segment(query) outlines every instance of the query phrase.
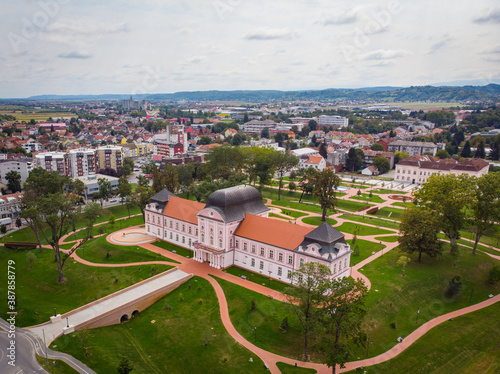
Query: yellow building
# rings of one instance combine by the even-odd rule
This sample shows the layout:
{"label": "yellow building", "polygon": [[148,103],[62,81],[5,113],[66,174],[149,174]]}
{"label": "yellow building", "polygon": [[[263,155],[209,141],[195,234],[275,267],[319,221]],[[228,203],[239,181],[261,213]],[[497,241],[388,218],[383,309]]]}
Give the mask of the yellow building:
{"label": "yellow building", "polygon": [[98,170],[106,169],[110,169],[114,170],[119,173],[122,167],[123,163],[124,154],[123,153],[122,147],[110,145],[104,146],[98,148],[96,152],[96,163],[98,167]]}
{"label": "yellow building", "polygon": [[126,144],[127,142],[127,138],[125,137],[123,137],[120,142],[120,144]]}

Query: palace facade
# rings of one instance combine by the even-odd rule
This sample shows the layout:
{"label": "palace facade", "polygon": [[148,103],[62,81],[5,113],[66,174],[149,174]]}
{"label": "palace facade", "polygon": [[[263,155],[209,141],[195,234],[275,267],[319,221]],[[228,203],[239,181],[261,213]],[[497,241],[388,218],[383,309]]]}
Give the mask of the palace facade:
{"label": "palace facade", "polygon": [[194,254],[194,259],[219,269],[234,265],[285,282],[291,282],[291,273],[307,262],[318,262],[327,266],[335,277],[348,276],[351,250],[342,233],[326,223],[316,228],[311,228],[273,219],[268,217],[269,208],[265,206],[258,190],[250,186],[242,185],[213,192],[208,198],[206,204],[180,198],[165,189],[153,196],[145,209],[146,232],[164,241],[192,250]]}

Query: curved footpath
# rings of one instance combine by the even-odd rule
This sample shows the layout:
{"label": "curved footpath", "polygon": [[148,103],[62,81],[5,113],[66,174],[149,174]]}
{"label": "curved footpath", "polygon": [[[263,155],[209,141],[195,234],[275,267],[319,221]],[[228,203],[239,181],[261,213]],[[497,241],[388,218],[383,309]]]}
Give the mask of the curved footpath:
{"label": "curved footpath", "polygon": [[[226,298],[222,288],[213,276],[226,280],[251,290],[274,298],[281,301],[286,301],[285,296],[279,292],[211,267],[207,265],[155,246],[152,242],[139,244],[140,247],[167,257],[179,262],[180,264],[164,261],[141,262],[121,264],[103,264],[90,262],[79,257],[75,252],[70,256],[75,260],[89,266],[108,267],[119,267],[152,264],[163,264],[175,266],[184,271],[208,280],[215,290],[220,307],[220,315],[225,328],[236,341],[261,358],[269,368],[272,373],[280,373],[276,363],[281,362],[302,367],[314,369],[320,374],[330,373],[332,369],[323,364],[299,361],[272,353],[256,346],[240,335],[231,322]],[[421,337],[432,328],[451,319],[486,307],[500,301],[500,294],[479,303],[435,318],[422,325],[406,337],[403,341],[384,353],[372,358],[347,363],[344,369],[338,368],[338,372],[345,372],[359,367],[375,365],[394,358]],[[370,289],[371,284],[368,278],[358,271],[362,267],[396,247],[398,243],[384,243],[386,247],[351,268],[353,277],[362,278]],[[376,242],[375,237],[394,235],[398,231],[384,227],[391,234],[363,236],[358,236],[358,238]],[[307,215],[294,220],[298,225],[311,226],[302,222],[302,218],[322,215],[306,211]],[[380,207],[391,205],[395,200],[387,199],[384,203],[376,204]],[[344,222],[353,222],[343,218],[335,217],[338,222],[335,226],[339,226]],[[272,206],[275,214],[284,216],[281,212],[282,207]],[[355,195],[357,189],[352,189],[344,198],[348,198]],[[376,228],[376,225],[354,222]],[[304,212],[293,208],[285,208],[289,210]],[[347,239],[352,237],[351,233],[346,235]],[[490,256],[500,260],[499,256]],[[272,203],[268,200],[268,204]]]}

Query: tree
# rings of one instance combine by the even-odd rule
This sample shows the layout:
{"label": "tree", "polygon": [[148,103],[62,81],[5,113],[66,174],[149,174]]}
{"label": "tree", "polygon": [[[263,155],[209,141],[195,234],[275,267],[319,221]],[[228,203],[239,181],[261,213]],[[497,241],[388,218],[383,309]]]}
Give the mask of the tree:
{"label": "tree", "polygon": [[21,176],[17,171],[13,170],[12,170],[5,174],[5,178],[7,181],[7,188],[12,192],[10,193],[15,193],[21,191]]}
{"label": "tree", "polygon": [[285,174],[289,172],[293,168],[299,164],[299,160],[293,153],[287,152],[283,152],[279,151],[274,154],[274,162],[276,170],[276,173],[279,179],[278,200],[280,200],[281,191],[283,183],[282,181]]}
{"label": "tree", "polygon": [[103,207],[103,203],[104,201],[108,201],[111,196],[112,190],[111,182],[104,178],[98,178],[97,182],[99,187],[99,198],[101,206],[101,208]]}
{"label": "tree", "polygon": [[471,150],[471,146],[469,140],[467,140],[464,145],[460,154],[461,157],[466,158],[470,158],[472,154]]}
{"label": "tree", "polygon": [[34,252],[32,251],[30,251],[26,253],[26,258],[29,264],[29,268],[27,269],[31,270],[33,267],[33,263],[35,262],[36,258],[36,256]]}
{"label": "tree", "polygon": [[358,170],[362,167],[363,163],[364,154],[362,150],[354,148],[350,148],[346,159],[346,167],[349,171],[354,172]]}
{"label": "tree", "polygon": [[123,176],[119,178],[117,192],[121,199],[122,205],[124,204],[126,198],[131,195],[132,191],[132,187],[130,183],[128,181],[125,176]]}
{"label": "tree", "polygon": [[123,165],[121,169],[121,176],[126,176],[124,177],[131,175],[134,169],[134,161],[130,158],[126,157],[125,159],[124,157]]}
{"label": "tree", "polygon": [[17,217],[15,221],[15,225],[18,229],[19,228],[22,226],[22,222],[20,217]]}
{"label": "tree", "polygon": [[442,254],[442,242],[438,240],[437,234],[439,233],[439,229],[438,216],[427,208],[410,207],[403,212],[401,216],[399,243],[401,251],[410,254],[417,252],[419,253],[418,262],[421,262],[422,253],[427,253],[431,258]]}
{"label": "tree", "polygon": [[486,157],[485,154],[485,143],[484,139],[478,143],[474,156],[475,158],[479,158],[483,159]]}
{"label": "tree", "polygon": [[379,143],[375,143],[370,146],[370,148],[371,150],[376,151],[385,151],[385,149],[383,145]]}
{"label": "tree", "polygon": [[362,325],[363,319],[366,314],[365,304],[365,300],[368,290],[361,279],[354,279],[350,277],[345,277],[339,280],[334,278],[330,280],[325,299],[323,303],[323,311],[321,324],[325,332],[322,337],[321,348],[324,354],[326,364],[332,368],[332,373],[335,374],[337,364],[343,369],[348,360],[352,344],[360,344],[365,336],[362,331]]}
{"label": "tree", "polygon": [[316,121],[312,119],[310,121],[309,119],[308,125],[310,129],[310,131],[316,131],[317,127],[318,126],[317,121]]}
{"label": "tree", "polygon": [[319,154],[326,160],[328,156],[327,147],[327,145],[325,141],[324,141],[320,144],[319,149]]}
{"label": "tree", "polygon": [[261,131],[260,137],[263,138],[269,138],[270,136],[269,128],[268,127],[264,127]]}
{"label": "tree", "polygon": [[456,247],[456,241],[460,236],[460,230],[464,227],[465,221],[465,207],[468,203],[471,197],[471,179],[465,174],[458,176],[453,174],[443,175],[437,175],[435,174],[430,176],[415,195],[415,201],[417,205],[425,206],[432,210],[436,216],[439,216],[438,225],[449,239],[451,243],[452,249]]}
{"label": "tree", "polygon": [[409,257],[404,256],[400,256],[396,264],[402,267],[403,275],[401,276],[405,277],[405,269],[407,265],[411,260]]}
{"label": "tree", "polygon": [[26,190],[23,195],[21,199],[21,216],[25,221],[28,226],[35,234],[40,252],[41,253],[43,252],[43,248],[41,242],[40,234],[40,230],[43,230],[43,222],[38,211],[37,198],[35,191],[31,190]]}
{"label": "tree", "polygon": [[138,186],[147,187],[149,186],[149,179],[142,175],[139,175],[138,178]]}
{"label": "tree", "polygon": [[325,169],[321,172],[317,171],[311,175],[311,182],[313,185],[313,192],[314,196],[318,199],[320,205],[323,211],[321,220],[324,222],[326,221],[326,211],[329,210],[334,211],[337,204],[336,192],[336,188],[339,186],[341,181],[339,177],[334,173],[332,169]]}
{"label": "tree", "polygon": [[138,186],[135,190],[135,192],[132,198],[133,204],[138,205],[144,218],[144,210],[150,199],[153,195],[152,191],[147,187],[142,186]]}
{"label": "tree", "polygon": [[481,237],[486,231],[495,227],[500,218],[500,172],[486,174],[479,178],[474,180],[475,184],[472,190],[472,198],[469,205],[471,216],[471,223],[474,227],[475,239],[474,245],[472,253],[476,254],[477,245]]}
{"label": "tree", "polygon": [[86,236],[87,238],[91,238],[94,225],[97,219],[101,214],[102,213],[100,205],[96,203],[89,203],[91,204],[87,204],[86,208],[84,210],[82,215],[84,220],[86,224]]}
{"label": "tree", "polygon": [[122,357],[120,364],[117,369],[118,373],[121,374],[128,374],[133,370],[133,366],[129,361],[127,357]]}
{"label": "tree", "polygon": [[314,187],[313,182],[312,184],[311,177],[312,175],[315,171],[315,169],[311,167],[307,168],[302,168],[298,171],[301,175],[301,177],[298,183],[302,191],[302,193],[299,199],[299,203],[300,203],[302,199],[304,194],[308,195],[313,193]]}
{"label": "tree", "polygon": [[170,164],[169,163],[163,173],[162,177],[164,188],[173,193],[176,193],[179,186],[178,175],[176,167]]}
{"label": "tree", "polygon": [[304,360],[308,361],[309,353],[309,339],[319,320],[319,315],[322,311],[320,307],[323,301],[323,295],[327,289],[329,284],[330,271],[325,265],[314,262],[307,262],[299,270],[292,272],[291,284],[295,287],[289,287],[285,288],[284,292],[289,302],[289,306],[298,319],[303,328],[304,342]]}
{"label": "tree", "polygon": [[454,276],[449,283],[446,291],[445,292],[445,296],[448,298],[452,298],[456,296],[458,296],[463,285],[462,284],[460,276]]}
{"label": "tree", "polygon": [[293,182],[289,182],[288,187],[290,191],[295,191],[297,188],[296,184]]}
{"label": "tree", "polygon": [[223,179],[228,179],[233,174],[241,171],[245,164],[245,157],[244,152],[241,148],[224,145],[225,146],[216,147],[211,150],[206,157],[207,162],[208,172],[216,179],[222,178]]}
{"label": "tree", "polygon": [[375,157],[373,160],[372,165],[376,167],[378,170],[380,174],[382,174],[387,173],[390,169],[390,162],[384,157]]}
{"label": "tree", "polygon": [[396,164],[400,162],[402,160],[409,157],[409,154],[407,152],[403,151],[399,151],[394,153],[394,163]]}
{"label": "tree", "polygon": [[450,157],[449,153],[445,150],[440,150],[436,152],[436,157],[438,157],[440,159],[445,159]]}
{"label": "tree", "polygon": [[116,216],[113,214],[111,214],[108,218],[109,223],[113,229],[116,220]]}

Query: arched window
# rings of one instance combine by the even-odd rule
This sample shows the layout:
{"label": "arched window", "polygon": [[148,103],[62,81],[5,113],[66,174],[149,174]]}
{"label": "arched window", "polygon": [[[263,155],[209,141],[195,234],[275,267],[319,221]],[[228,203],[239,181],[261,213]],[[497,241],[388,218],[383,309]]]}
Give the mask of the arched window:
{"label": "arched window", "polygon": [[222,250],[223,244],[223,240],[221,239],[219,239],[219,246]]}
{"label": "arched window", "polygon": [[302,257],[300,260],[300,266],[301,268],[304,264],[304,260]]}
{"label": "arched window", "polygon": [[213,236],[210,236],[210,245],[213,246]]}
{"label": "arched window", "polygon": [[201,242],[204,243],[205,241],[205,237],[203,232],[201,235]]}
{"label": "arched window", "polygon": [[229,243],[230,248],[232,248],[233,244],[233,240],[231,237]]}

